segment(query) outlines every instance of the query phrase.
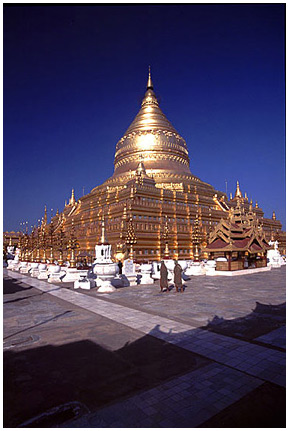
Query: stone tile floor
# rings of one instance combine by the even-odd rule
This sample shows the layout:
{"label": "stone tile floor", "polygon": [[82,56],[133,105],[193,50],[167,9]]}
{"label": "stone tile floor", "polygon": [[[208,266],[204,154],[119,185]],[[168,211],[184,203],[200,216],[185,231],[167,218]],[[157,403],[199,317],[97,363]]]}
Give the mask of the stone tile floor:
{"label": "stone tile floor", "polygon": [[[111,294],[99,294],[95,291],[75,291],[69,286],[57,286],[20,274],[4,270],[6,282],[13,281],[14,291],[4,295],[4,349],[10,361],[21,359],[21,352],[51,345],[61,346],[69,341],[81,343],[85,339],[89,340],[111,352],[122,353],[125,363],[118,361],[119,372],[116,377],[123,374],[136,384],[117,393],[120,385],[110,383],[116,390],[94,405],[87,399],[87,394],[78,397],[92,412],[67,422],[59,421],[56,425],[63,427],[198,427],[221,414],[258,390],[262,392],[263,384],[269,385],[269,391],[275,390],[283,401],[285,382],[285,268],[243,277],[237,279],[224,277],[195,277],[186,283],[185,293],[160,293],[157,285],[122,288]],[[161,357],[158,370],[149,369],[140,377],[132,377],[136,370],[152,367],[153,355],[146,358],[146,354],[157,349],[158,354],[168,348],[167,363],[172,359],[176,360],[172,367],[166,366],[166,359]],[[52,399],[50,403],[40,402],[38,408],[25,408],[18,413],[18,425],[36,416],[47,408],[57,405]],[[26,379],[34,381],[35,377],[22,371],[22,386]],[[8,392],[12,399],[14,389],[7,380]],[[282,417],[271,418],[275,425],[285,414],[285,408]],[[152,388],[146,388],[151,375],[155,377],[150,381]],[[109,377],[109,366],[102,372]],[[14,424],[8,413],[7,423]],[[83,361],[89,361],[89,357],[83,355]],[[32,395],[39,389],[34,385]],[[98,373],[95,377],[101,380],[102,376]],[[131,362],[134,354],[136,363]],[[161,374],[167,369],[166,375]]]}

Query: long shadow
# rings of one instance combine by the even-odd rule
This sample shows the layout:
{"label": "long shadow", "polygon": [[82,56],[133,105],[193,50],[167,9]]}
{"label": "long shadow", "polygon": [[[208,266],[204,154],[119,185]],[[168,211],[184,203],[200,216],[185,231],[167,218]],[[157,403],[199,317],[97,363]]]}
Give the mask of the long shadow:
{"label": "long shadow", "polygon": [[207,325],[201,328],[207,330],[231,337],[235,337],[248,341],[254,340],[253,339],[279,328],[285,325],[286,321],[286,303],[278,304],[279,305],[263,304],[256,301],[256,307],[251,313],[243,317],[227,320],[216,315]]}
{"label": "long shadow", "polygon": [[39,323],[19,331],[18,331],[3,338],[3,340],[7,340],[9,338],[13,337],[29,330],[30,329],[35,329],[35,328],[43,325],[49,322],[54,321],[60,317],[62,317],[66,315],[72,311],[68,310],[64,312],[52,317],[53,318],[47,319]]}
{"label": "long shadow", "polygon": [[[138,392],[158,385],[162,382],[210,363],[207,359],[147,335],[128,345],[116,351],[110,351],[97,344],[87,340],[55,346],[51,345],[19,351],[5,351],[4,356],[4,427],[15,427],[23,426],[32,427],[52,427],[60,424],[68,418],[69,413],[63,406],[75,402],[84,407],[85,411],[94,410],[115,401],[119,401]],[[54,413],[49,415],[40,413],[44,413],[54,408]],[[30,420],[40,415],[38,419]],[[72,410],[69,415],[74,416]]]}
{"label": "long shadow", "polygon": [[23,284],[25,285],[25,283],[19,281],[14,279],[10,279],[5,278],[5,283],[3,283],[3,293],[4,295],[13,294],[23,291],[30,290],[28,289],[33,289],[33,287],[28,285],[24,287]]}
{"label": "long shadow", "polygon": [[[111,403],[122,400],[137,393],[156,386],[177,376],[207,365],[211,361],[182,348],[161,340],[162,332],[157,324],[150,335],[146,335],[131,343],[115,351],[111,351],[98,344],[88,340],[65,343],[66,335],[63,331],[63,345],[49,345],[33,348],[33,336],[29,349],[22,344],[13,345],[13,336],[7,338],[6,349],[3,356],[4,384],[4,427],[50,427],[59,426],[67,420],[88,411],[94,411]],[[238,333],[251,340],[255,334],[260,335],[275,329],[275,325],[285,325],[285,304],[271,305],[256,303],[255,309],[248,315],[241,318],[227,321],[216,316],[204,329],[236,337]],[[252,398],[256,401],[264,391],[263,384],[260,390],[248,397],[240,400],[222,413],[228,412],[226,426],[230,427],[238,420],[240,409],[246,412],[248,417],[247,426],[254,425],[253,416],[259,417],[259,427],[282,426],[285,422],[285,389],[266,382],[266,402],[270,402],[270,409],[262,410],[262,403],[253,403]],[[29,331],[36,335],[37,328],[46,321],[32,327],[18,331],[15,335]],[[216,415],[212,420],[216,427],[220,427],[223,420]],[[184,334],[188,338],[194,334],[194,329]],[[55,327],[56,332],[63,327]],[[15,292],[25,290],[21,288]],[[261,324],[265,318],[265,323]]]}
{"label": "long shadow", "polygon": [[[53,291],[59,290],[62,287],[58,287],[50,290],[46,292],[41,291],[38,293],[34,295],[31,295],[24,297],[17,298],[12,300],[4,301],[3,304],[7,304],[17,302],[24,300],[29,299],[36,297],[39,297],[43,295],[49,294]],[[23,290],[29,290],[27,289],[29,288],[25,289]],[[32,288],[31,286],[30,288]]]}
{"label": "long shadow", "polygon": [[7,304],[14,303],[25,300],[38,296],[42,295],[44,292],[40,293],[36,295],[34,295],[26,296],[21,298],[17,298],[12,300],[4,301],[3,304]]}

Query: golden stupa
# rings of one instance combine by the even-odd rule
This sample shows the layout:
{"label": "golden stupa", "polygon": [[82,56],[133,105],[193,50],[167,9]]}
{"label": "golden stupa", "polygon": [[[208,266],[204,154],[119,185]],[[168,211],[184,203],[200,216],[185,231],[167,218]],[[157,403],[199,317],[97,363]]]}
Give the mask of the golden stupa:
{"label": "golden stupa", "polygon": [[[243,196],[238,182],[235,197],[229,200],[225,193],[215,190],[213,186],[202,181],[191,173],[186,142],[172,125],[160,108],[153,87],[150,71],[147,86],[140,110],[122,138],[117,142],[114,163],[114,174],[101,185],[96,187],[88,194],[76,200],[73,192],[69,201],[62,212],[51,218],[55,237],[62,230],[68,237],[72,229],[79,245],[77,254],[81,256],[87,254],[94,255],[94,248],[101,235],[101,223],[104,218],[107,239],[111,245],[115,259],[126,257],[129,251],[136,261],[160,260],[165,254],[171,258],[189,259],[194,257],[193,233],[196,217],[200,231],[200,245],[205,247],[209,233],[225,214],[241,200],[245,211],[249,211],[253,204],[248,201],[247,195]],[[280,242],[285,246],[285,238],[280,221],[275,218],[269,219],[265,218],[262,209],[256,204],[253,210],[259,220],[268,239],[277,234]]]}

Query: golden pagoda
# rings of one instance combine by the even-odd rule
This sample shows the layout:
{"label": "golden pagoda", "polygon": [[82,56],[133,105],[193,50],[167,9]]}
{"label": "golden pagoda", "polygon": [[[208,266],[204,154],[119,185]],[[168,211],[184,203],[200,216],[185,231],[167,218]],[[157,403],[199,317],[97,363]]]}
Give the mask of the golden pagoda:
{"label": "golden pagoda", "polygon": [[[150,71],[147,86],[138,114],[116,145],[113,175],[86,195],[76,200],[72,189],[72,195],[62,212],[53,217],[53,223],[56,237],[60,229],[68,237],[73,223],[73,227],[79,246],[79,255],[85,253],[94,254],[94,249],[101,232],[102,219],[105,219],[107,239],[112,246],[112,257],[119,259],[129,255],[139,262],[159,260],[165,256],[174,259],[193,259],[196,248],[193,243],[193,234],[196,217],[204,246],[210,230],[236,205],[237,199],[242,199],[244,211],[249,211],[250,204],[247,197],[243,197],[238,182],[235,197],[229,200],[225,193],[217,190],[191,173],[189,156],[186,143],[161,110],[158,100],[155,94]],[[263,218],[263,210],[256,206],[253,211],[262,222],[264,231],[271,237],[273,232],[281,232],[282,226],[278,220]],[[134,241],[129,243],[127,235],[128,227],[130,232],[134,231]],[[164,235],[164,230],[170,234]]]}

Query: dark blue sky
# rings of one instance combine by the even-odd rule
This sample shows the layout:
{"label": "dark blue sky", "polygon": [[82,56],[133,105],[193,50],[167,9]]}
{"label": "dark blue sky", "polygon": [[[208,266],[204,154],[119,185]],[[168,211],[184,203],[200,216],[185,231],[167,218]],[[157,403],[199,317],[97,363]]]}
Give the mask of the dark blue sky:
{"label": "dark blue sky", "polygon": [[137,113],[145,90],[149,65],[151,65],[155,91],[160,98],[161,108],[188,144],[191,172],[220,191],[225,191],[225,179],[228,185],[228,194],[235,191],[236,179],[240,182],[241,190],[262,207],[266,217],[271,217],[273,209],[285,228],[285,52],[284,34],[285,6],[281,4],[183,5],[146,5],[35,6],[4,6],[4,230],[18,230],[20,222],[28,220],[32,225],[43,215],[44,207],[62,210],[74,186],[77,199],[86,193],[112,175],[115,146]]}

